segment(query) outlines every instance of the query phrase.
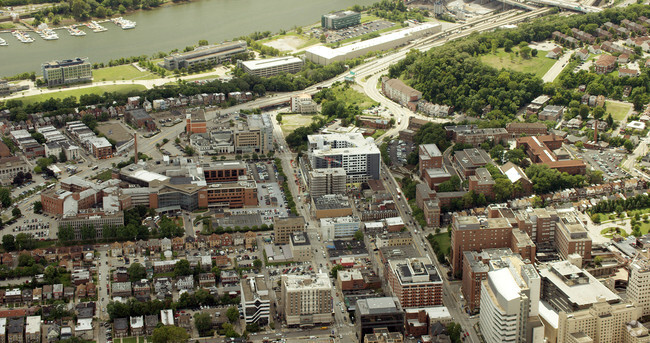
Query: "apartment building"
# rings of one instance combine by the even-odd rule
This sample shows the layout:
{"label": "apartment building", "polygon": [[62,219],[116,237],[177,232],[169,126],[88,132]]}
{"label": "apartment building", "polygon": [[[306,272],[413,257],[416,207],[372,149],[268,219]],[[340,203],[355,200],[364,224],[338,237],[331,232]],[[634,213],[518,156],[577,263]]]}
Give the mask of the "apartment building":
{"label": "apartment building", "polygon": [[293,261],[300,262],[305,262],[312,261],[313,259],[312,247],[309,240],[308,236],[305,232],[299,231],[291,233],[289,245],[293,256]]}
{"label": "apartment building", "polygon": [[407,107],[413,111],[416,111],[418,102],[422,97],[422,92],[416,90],[408,86],[398,79],[389,79],[386,77],[382,77],[382,92],[390,99],[398,103],[403,106]]}
{"label": "apartment building", "polygon": [[591,259],[592,240],[589,236],[586,228],[579,220],[576,216],[564,216],[559,218],[559,220],[556,224],[555,241],[555,245],[558,252],[562,258],[567,259],[569,255],[574,254],[580,255],[582,259],[587,260]]}
{"label": "apartment building", "polygon": [[487,199],[494,199],[494,193],[493,188],[495,184],[495,181],[488,170],[485,168],[477,168],[474,175],[469,176],[468,180],[469,182],[469,191],[473,191],[477,194],[484,194]]}
{"label": "apartment building", "polygon": [[189,135],[197,133],[206,133],[207,131],[205,115],[205,110],[201,108],[193,108],[195,109],[190,109],[186,111],[186,133]]}
{"label": "apartment building", "polygon": [[398,300],[402,308],[419,307],[438,306],[442,306],[442,280],[437,269],[428,257],[413,258],[394,260],[389,260],[386,270],[386,279],[391,289],[392,293]]}
{"label": "apartment building", "polygon": [[163,63],[164,68],[168,70],[173,70],[185,68],[188,69],[192,69],[199,65],[218,64],[230,59],[235,55],[247,52],[247,43],[244,41],[236,41],[234,42],[229,42],[217,45],[211,45],[199,47],[192,51],[183,53],[176,53],[164,58]]}
{"label": "apartment building", "polygon": [[76,59],[62,60],[49,62],[42,64],[42,74],[44,79],[48,86],[54,86],[73,83],[92,81],[92,66],[88,59],[89,58],[74,58]]}
{"label": "apartment building", "polygon": [[544,329],[538,318],[541,280],[533,265],[526,263],[516,256],[507,256],[498,260],[490,261],[490,270],[487,274],[487,279],[481,282],[481,313],[479,321],[481,333],[486,343],[503,343],[538,342],[540,337],[543,337]]}
{"label": "apartment building", "polygon": [[488,128],[480,129],[473,125],[460,125],[456,126],[446,126],[447,136],[455,142],[460,143],[470,144],[477,148],[482,142],[491,141],[497,143],[505,143],[507,140],[512,138],[512,134],[503,128]]}
{"label": "apartment building", "polygon": [[41,316],[26,316],[25,337],[25,343],[41,343]]}
{"label": "apartment building", "polygon": [[601,300],[611,304],[615,304],[620,302],[621,298],[599,281],[587,271],[579,268],[568,261],[551,262],[539,268],[539,273],[542,278],[542,286],[541,299],[545,301],[554,311],[561,312],[572,313],[578,311],[588,309]]}
{"label": "apartment building", "polygon": [[459,171],[463,177],[467,178],[470,176],[475,174],[476,169],[484,167],[492,161],[489,155],[482,149],[473,148],[471,149],[465,149],[460,151],[456,151],[454,155],[454,162]]}
{"label": "apartment building", "polygon": [[319,273],[314,275],[282,275],[282,301],[283,311],[286,321],[289,326],[332,322],[332,285],[327,274],[323,273]]}
{"label": "apartment building", "polygon": [[[623,302],[615,304],[610,304],[603,299],[598,299],[597,303],[586,309],[570,313],[560,311],[557,315],[557,330],[554,325],[549,326],[550,331],[557,337],[556,343],[582,342],[607,343],[614,343],[623,341],[627,334],[627,324],[639,319],[642,311],[641,309],[633,304]],[[630,342],[643,342],[633,340]]]}
{"label": "apartment building", "polygon": [[450,256],[452,269],[455,274],[462,275],[463,261],[463,251],[479,251],[490,248],[502,248],[511,246],[512,233],[513,229],[512,226],[506,218],[494,218],[480,219],[474,216],[461,216],[455,215],[452,221],[451,246]]}
{"label": "apartment building", "polygon": [[12,318],[8,319],[7,330],[7,343],[25,343],[24,336],[25,322],[24,318],[20,317],[21,318]]}
{"label": "apartment building", "polygon": [[378,180],[380,176],[380,153],[378,148],[372,138],[364,138],[361,133],[350,133],[346,134],[308,135],[308,158],[311,164],[312,169],[342,168],[346,171],[347,183],[353,183],[364,182],[370,180]]}
{"label": "apartment building", "polygon": [[273,221],[274,237],[274,244],[288,244],[290,240],[290,235],[294,232],[300,232],[305,231],[306,226],[306,222],[302,216],[296,217],[288,217],[282,218],[278,217],[274,217]]}
{"label": "apartment building", "polygon": [[512,122],[506,126],[506,131],[507,131],[515,136],[519,136],[523,134],[528,135],[542,135],[547,134],[548,130],[546,124],[538,122],[534,123]]}
{"label": "apartment building", "polygon": [[242,281],[240,285],[241,289],[241,304],[246,325],[253,324],[257,324],[261,326],[265,326],[269,323],[270,313],[270,302],[269,291],[266,286],[266,280],[262,277],[256,276]]}
{"label": "apartment building", "polygon": [[516,255],[508,248],[498,248],[496,249],[485,249],[481,252],[471,251],[467,251],[463,252],[464,256],[463,263],[462,285],[461,290],[466,302],[468,309],[471,313],[478,313],[480,308],[481,294],[481,288],[483,281],[487,280],[487,274],[490,270],[490,261],[495,260],[499,260],[503,257]]}
{"label": "apartment building", "polygon": [[390,297],[380,297],[378,298],[370,298],[357,300],[355,311],[355,330],[358,341],[363,341],[365,336],[373,333],[376,328],[385,328],[392,332],[404,333],[404,312],[397,299]]}
{"label": "apartment building", "polygon": [[294,56],[283,56],[274,58],[258,60],[238,61],[238,66],[243,69],[244,72],[249,74],[261,77],[268,77],[283,73],[288,73],[293,74],[298,72],[302,69],[304,62],[302,59]]}
{"label": "apartment building", "polygon": [[345,168],[330,168],[326,169],[313,169],[308,172],[308,185],[311,197],[317,197],[328,194],[345,194],[346,190],[346,180],[347,178]]}
{"label": "apartment building", "polygon": [[636,260],[629,265],[629,272],[628,285],[626,290],[627,300],[636,304],[642,309],[642,316],[650,315],[650,265],[647,260]]}
{"label": "apartment building", "polygon": [[113,155],[113,148],[111,143],[104,137],[95,137],[89,141],[91,147],[91,151],[94,156],[98,159],[102,159],[111,158]]}
{"label": "apartment building", "polygon": [[340,11],[322,15],[321,20],[321,26],[325,29],[336,30],[344,28],[351,26],[359,25],[360,23],[361,14],[357,12],[353,11],[345,10],[347,11]]}

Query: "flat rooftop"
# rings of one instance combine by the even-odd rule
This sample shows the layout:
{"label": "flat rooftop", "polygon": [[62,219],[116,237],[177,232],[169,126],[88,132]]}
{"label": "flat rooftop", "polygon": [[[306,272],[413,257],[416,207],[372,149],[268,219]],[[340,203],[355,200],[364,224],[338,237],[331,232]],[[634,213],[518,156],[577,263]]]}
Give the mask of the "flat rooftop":
{"label": "flat rooftop", "polygon": [[568,297],[571,302],[579,306],[586,306],[597,302],[599,297],[604,297],[607,302],[616,302],[621,300],[619,296],[615,294],[588,272],[581,269],[567,261],[561,261],[547,264],[545,267],[540,268],[539,273],[542,277],[554,284],[558,289]]}
{"label": "flat rooftop", "polygon": [[273,58],[269,59],[257,60],[253,60],[245,61],[241,62],[243,66],[250,70],[258,70],[262,69],[275,67],[284,65],[289,64],[299,63],[303,63],[303,60],[297,57],[291,56],[285,56],[283,57]]}
{"label": "flat rooftop", "polygon": [[374,298],[360,299],[357,302],[357,307],[359,310],[360,314],[365,315],[381,314],[400,313],[401,311],[398,307],[396,300],[391,297],[382,297],[378,298]]}

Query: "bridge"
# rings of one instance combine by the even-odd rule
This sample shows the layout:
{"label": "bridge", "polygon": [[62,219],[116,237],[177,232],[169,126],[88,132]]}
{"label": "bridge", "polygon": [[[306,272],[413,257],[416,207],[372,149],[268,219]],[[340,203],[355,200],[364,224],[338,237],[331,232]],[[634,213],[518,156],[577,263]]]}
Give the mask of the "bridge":
{"label": "bridge", "polygon": [[586,13],[590,13],[601,12],[602,8],[586,5],[582,5],[574,2],[568,1],[546,0],[527,0],[528,2],[548,6],[553,6],[574,11]]}

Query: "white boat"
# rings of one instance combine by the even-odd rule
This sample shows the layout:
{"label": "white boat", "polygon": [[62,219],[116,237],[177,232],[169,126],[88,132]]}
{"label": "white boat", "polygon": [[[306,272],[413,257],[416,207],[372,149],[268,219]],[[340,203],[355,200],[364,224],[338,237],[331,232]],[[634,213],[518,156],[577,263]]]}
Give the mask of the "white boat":
{"label": "white boat", "polygon": [[55,31],[51,29],[47,28],[39,32],[39,35],[45,40],[55,40],[59,39],[59,38]]}
{"label": "white boat", "polygon": [[6,41],[4,39],[0,38],[0,46],[6,46],[8,45]]}
{"label": "white boat", "polygon": [[111,21],[120,27],[125,30],[128,29],[132,29],[136,27],[136,22],[125,19],[121,17],[117,17],[119,18],[115,18],[111,19]]}
{"label": "white boat", "polygon": [[12,31],[12,34],[20,41],[24,43],[30,43],[34,42],[34,39],[25,32],[23,32],[15,30],[16,31]]}
{"label": "white boat", "polygon": [[107,29],[95,21],[91,21],[91,22],[86,24],[92,31],[97,33],[107,31]]}
{"label": "white boat", "polygon": [[73,36],[85,36],[86,34],[85,32],[78,29],[74,26],[69,26],[71,27],[67,27],[68,32]]}

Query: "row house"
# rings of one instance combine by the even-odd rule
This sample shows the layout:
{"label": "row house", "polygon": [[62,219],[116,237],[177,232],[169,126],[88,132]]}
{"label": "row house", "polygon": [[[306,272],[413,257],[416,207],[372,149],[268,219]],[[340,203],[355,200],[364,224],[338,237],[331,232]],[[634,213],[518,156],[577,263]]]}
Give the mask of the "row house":
{"label": "row house", "polygon": [[633,38],[631,37],[626,40],[626,44],[631,45],[629,46],[641,47],[642,50],[646,52],[650,52],[650,36],[641,36],[643,37],[639,37]]}
{"label": "row house", "polygon": [[176,289],[180,291],[180,290],[184,290],[191,291],[194,289],[194,279],[192,275],[188,275],[188,276],[179,277],[177,281],[176,282]]}
{"label": "row house", "polygon": [[574,37],[581,41],[585,43],[592,44],[595,42],[595,37],[594,37],[590,34],[580,30],[576,28],[572,28],[571,30],[573,34]]}
{"label": "row house", "polygon": [[96,285],[92,282],[90,282],[86,284],[86,288],[87,296],[93,298],[97,296],[97,289]]}
{"label": "row house", "polygon": [[114,282],[111,286],[111,292],[112,296],[126,297],[130,297],[132,294],[132,286],[131,282]]}
{"label": "row house", "polygon": [[137,281],[132,284],[133,294],[136,298],[137,299],[141,301],[146,301],[150,300],[151,286],[150,288],[149,280],[147,279],[142,279],[138,281]]}
{"label": "row house", "polygon": [[624,53],[630,55],[634,54],[634,51],[628,48],[623,47],[618,44],[608,41],[601,44],[601,50],[606,52],[615,53],[619,53],[623,54]]}
{"label": "row house", "polygon": [[179,260],[177,259],[173,259],[175,260],[158,261],[154,261],[153,264],[154,273],[165,273],[173,271],[174,268],[176,264]]}
{"label": "row house", "polygon": [[154,279],[154,289],[155,295],[157,299],[162,300],[172,297],[173,289],[172,282],[171,278],[167,277],[159,277]]}
{"label": "row house", "polygon": [[213,273],[203,273],[199,274],[199,283],[200,287],[205,288],[213,287],[216,285],[216,281],[215,274]]}
{"label": "row house", "polygon": [[212,248],[218,248],[224,246],[232,246],[232,235],[228,233],[225,233],[220,235],[216,234],[213,234],[207,237],[209,247]]}
{"label": "row house", "polygon": [[77,286],[76,291],[76,297],[79,298],[83,298],[87,296],[87,291],[86,286],[85,284],[81,284]]}
{"label": "row house", "polygon": [[153,331],[157,326],[159,322],[158,315],[156,314],[154,315],[146,315],[144,321],[145,321],[145,325],[146,335],[150,337],[153,333]]}
{"label": "row house", "polygon": [[175,251],[180,251],[185,249],[185,241],[183,238],[179,237],[174,237],[171,242],[172,246],[172,249]]}
{"label": "row house", "polygon": [[574,47],[579,45],[581,43],[575,38],[567,35],[558,31],[554,31],[552,35],[553,39],[562,43],[570,47]]}
{"label": "row house", "polygon": [[608,40],[612,38],[613,36],[610,32],[604,29],[600,28],[596,28],[595,33],[598,38],[602,38],[604,40]]}
{"label": "row house", "polygon": [[163,251],[170,251],[172,248],[172,241],[168,238],[164,238],[160,240],[160,250]]}
{"label": "row house", "polygon": [[64,294],[64,286],[61,284],[54,284],[52,289],[53,299],[58,300],[58,299],[62,299]]}
{"label": "row house", "polygon": [[629,19],[625,19],[621,21],[621,24],[625,26],[628,29],[637,33],[643,34],[647,33],[647,29],[643,25],[627,20]]}

